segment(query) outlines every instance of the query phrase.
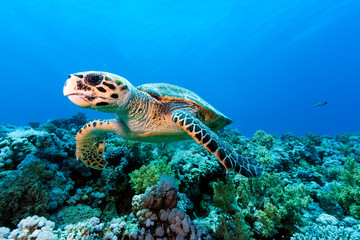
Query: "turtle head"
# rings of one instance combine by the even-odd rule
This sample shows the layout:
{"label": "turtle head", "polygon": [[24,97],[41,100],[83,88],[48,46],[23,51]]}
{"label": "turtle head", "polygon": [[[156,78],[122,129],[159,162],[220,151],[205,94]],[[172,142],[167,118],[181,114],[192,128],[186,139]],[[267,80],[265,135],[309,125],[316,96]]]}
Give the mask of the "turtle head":
{"label": "turtle head", "polygon": [[81,72],[73,74],[70,74],[64,86],[63,93],[75,104],[81,107],[93,109],[104,112],[114,112],[129,101],[131,93],[131,89],[134,88],[126,79],[114,74],[104,72],[91,71],[87,72]]}

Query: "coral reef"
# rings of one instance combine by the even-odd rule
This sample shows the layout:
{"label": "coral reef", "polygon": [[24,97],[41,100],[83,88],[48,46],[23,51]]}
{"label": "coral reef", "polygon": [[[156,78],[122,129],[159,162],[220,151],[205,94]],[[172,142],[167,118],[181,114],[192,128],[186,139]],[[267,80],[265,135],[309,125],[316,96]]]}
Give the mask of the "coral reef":
{"label": "coral reef", "polygon": [[75,159],[75,134],[87,120],[84,114],[80,113],[70,118],[52,119],[42,124],[33,120],[26,128],[0,124],[0,227],[0,239],[285,239],[360,239],[360,207],[360,136],[353,134],[338,135],[333,137],[307,133],[305,137],[288,134],[278,137],[258,130],[251,139],[228,127],[218,132],[221,137],[248,156],[257,159],[267,170],[262,177],[251,179],[224,170],[217,159],[193,141],[163,144],[155,144],[129,141],[109,134],[104,154],[108,165],[103,171],[91,170]]}

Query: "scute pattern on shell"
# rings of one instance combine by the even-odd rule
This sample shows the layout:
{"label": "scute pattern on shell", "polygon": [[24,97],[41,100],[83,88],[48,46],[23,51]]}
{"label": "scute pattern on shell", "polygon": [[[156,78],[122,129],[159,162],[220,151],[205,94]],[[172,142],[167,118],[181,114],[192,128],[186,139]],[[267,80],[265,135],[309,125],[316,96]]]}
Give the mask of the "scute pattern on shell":
{"label": "scute pattern on shell", "polygon": [[156,99],[162,102],[169,102],[174,101],[188,103],[196,105],[199,110],[199,115],[204,116],[204,123],[208,125],[212,129],[216,131],[233,122],[232,120],[217,110],[202,98],[195,93],[190,90],[175,85],[164,83],[150,83],[148,84],[144,84],[137,87],[139,90],[147,93]]}

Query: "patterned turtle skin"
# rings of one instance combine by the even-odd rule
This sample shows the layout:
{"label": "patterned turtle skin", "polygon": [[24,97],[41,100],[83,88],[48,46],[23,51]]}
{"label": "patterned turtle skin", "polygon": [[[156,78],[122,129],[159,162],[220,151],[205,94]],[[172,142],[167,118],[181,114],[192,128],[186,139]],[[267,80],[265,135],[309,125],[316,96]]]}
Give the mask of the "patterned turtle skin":
{"label": "patterned turtle skin", "polygon": [[110,132],[128,139],[147,142],[165,142],[186,140],[192,138],[216,157],[225,168],[241,174],[247,177],[255,177],[263,174],[263,169],[257,161],[246,156],[221,139],[215,132],[233,122],[192,91],[174,85],[163,83],[152,83],[134,87],[127,79],[111,73],[92,71],[70,74],[63,90],[64,94],[71,101],[78,106],[104,112],[115,113],[115,118],[111,120],[98,120],[87,123],[78,133],[75,138],[76,142],[76,158],[82,161],[86,166],[96,169],[103,169],[107,166],[103,156],[105,146],[106,134]]}

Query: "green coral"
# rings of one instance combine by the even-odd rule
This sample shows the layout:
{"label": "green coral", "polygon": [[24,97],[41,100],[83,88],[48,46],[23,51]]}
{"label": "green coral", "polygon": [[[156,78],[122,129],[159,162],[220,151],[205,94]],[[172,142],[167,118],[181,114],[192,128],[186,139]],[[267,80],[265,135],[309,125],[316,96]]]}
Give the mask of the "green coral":
{"label": "green coral", "polygon": [[258,220],[256,221],[254,226],[257,232],[261,233],[263,236],[268,237],[275,235],[277,232],[276,228],[280,226],[281,219],[286,215],[286,211],[284,207],[283,206],[277,207],[272,204],[272,203],[268,203],[264,205],[264,209],[258,211]]}
{"label": "green coral", "polygon": [[228,214],[235,213],[241,211],[240,207],[238,206],[237,199],[238,197],[234,194],[236,193],[235,188],[235,187],[231,178],[227,174],[226,179],[226,184],[219,180],[213,185],[214,193],[213,200],[215,204],[215,206],[220,208],[226,213],[230,213]]}
{"label": "green coral", "polygon": [[358,219],[360,219],[360,207],[359,205],[354,203],[355,204],[350,205],[349,211],[352,216]]}
{"label": "green coral", "polygon": [[267,148],[267,149],[271,149],[275,142],[275,137],[272,135],[265,132],[261,130],[257,130],[259,131],[256,131],[253,137],[253,139],[255,142],[256,143]]}
{"label": "green coral", "polygon": [[157,162],[142,166],[140,169],[135,170],[129,174],[130,178],[130,183],[132,187],[136,192],[137,194],[146,190],[146,188],[157,184],[159,180],[161,175],[168,175],[174,177],[175,177],[171,170],[170,166],[167,162],[167,157],[162,157],[164,158],[160,158]]}
{"label": "green coral", "polygon": [[344,167],[345,168],[341,175],[340,179],[347,185],[354,187],[356,186],[359,187],[360,185],[360,168],[357,162],[353,159],[347,156]]}
{"label": "green coral", "polygon": [[339,202],[346,212],[356,218],[360,219],[360,168],[357,162],[353,158],[348,157],[345,162],[344,169],[340,177],[342,184],[334,184],[330,186],[334,193],[325,194],[325,196],[332,198]]}
{"label": "green coral", "polygon": [[271,157],[271,153],[265,147],[261,146],[260,146],[255,150],[259,151],[257,153],[256,159],[262,166],[267,167],[272,164],[274,163],[274,161]]}
{"label": "green coral", "polygon": [[285,208],[285,213],[283,216],[284,227],[290,230],[293,230],[293,225],[288,223],[301,223],[301,213],[300,215],[301,210],[307,208],[312,200],[308,194],[306,188],[303,184],[301,184],[295,187],[288,186],[282,187],[279,186],[273,189],[276,190],[272,194],[271,198],[277,205]]}
{"label": "green coral", "polygon": [[[241,213],[242,219],[247,222],[247,226],[252,226],[251,233],[260,238],[267,237],[273,237],[277,234],[279,229],[282,229],[290,235],[295,231],[294,226],[301,223],[301,219],[300,214],[301,210],[307,207],[311,201],[310,197],[307,193],[305,186],[300,184],[299,186],[287,186],[276,173],[265,173],[264,176],[252,179],[248,179],[240,176],[235,176],[235,183],[228,176],[226,179],[226,184],[218,181],[214,186],[214,204],[221,209],[225,217],[229,219],[234,219],[234,213]],[[225,228],[222,225],[220,229]],[[237,238],[228,238],[232,240]]]}
{"label": "green coral", "polygon": [[220,239],[231,240],[244,239],[242,240],[250,239],[251,234],[251,230],[248,224],[245,220],[241,209],[238,204],[238,198],[233,180],[230,176],[226,174],[225,183],[219,180],[213,184],[214,193],[213,200],[216,207],[220,208],[223,212],[219,219],[219,223],[217,227],[214,235]]}
{"label": "green coral", "polygon": [[244,178],[240,176],[236,176],[241,179],[239,180],[239,184],[236,191],[238,196],[240,206],[245,209],[247,208],[250,210],[249,206],[251,205],[257,208],[261,207],[264,201],[264,198],[271,188],[280,185],[280,179],[278,175],[274,173],[272,174],[266,173],[261,177],[250,179]]}
{"label": "green coral", "polygon": [[231,216],[229,215],[223,215],[220,217],[219,224],[216,229],[215,236],[216,237],[220,239],[229,240],[246,240],[251,239],[251,235],[252,235],[250,227],[247,223],[244,218],[244,215],[240,212],[239,212]]}

